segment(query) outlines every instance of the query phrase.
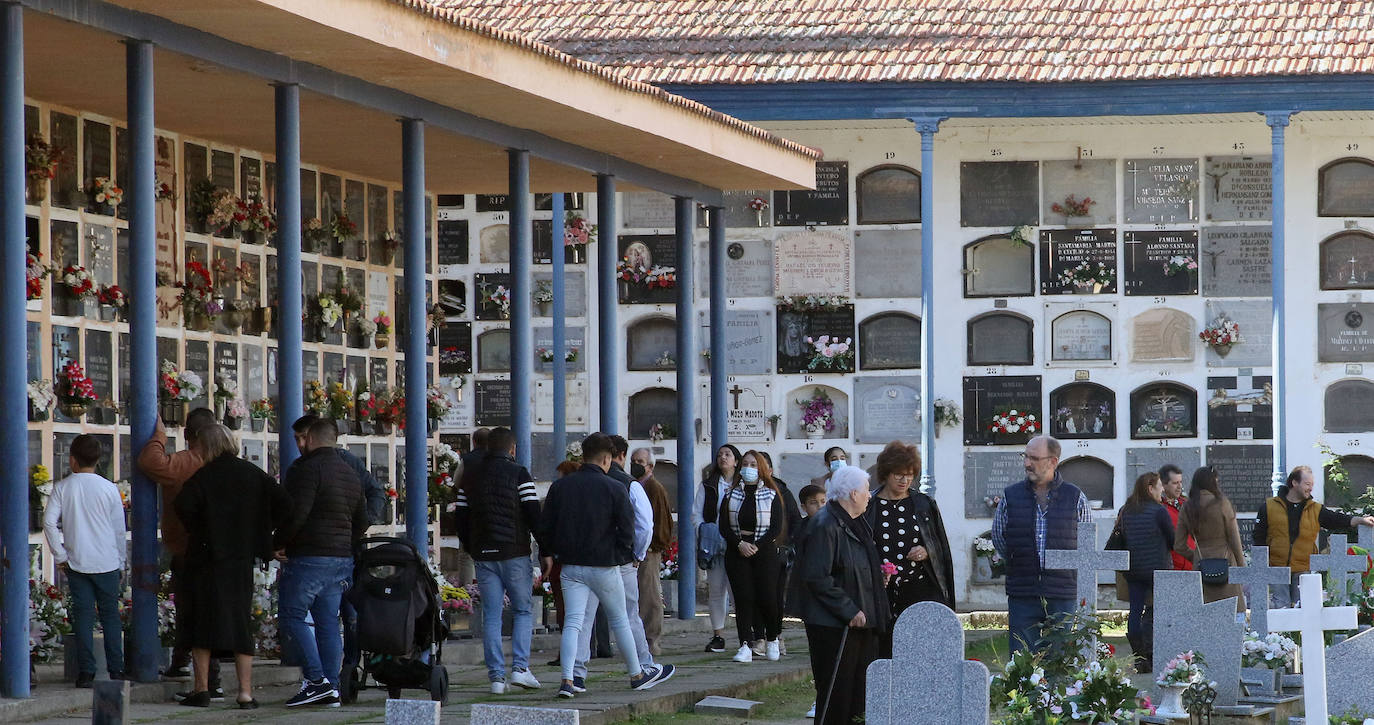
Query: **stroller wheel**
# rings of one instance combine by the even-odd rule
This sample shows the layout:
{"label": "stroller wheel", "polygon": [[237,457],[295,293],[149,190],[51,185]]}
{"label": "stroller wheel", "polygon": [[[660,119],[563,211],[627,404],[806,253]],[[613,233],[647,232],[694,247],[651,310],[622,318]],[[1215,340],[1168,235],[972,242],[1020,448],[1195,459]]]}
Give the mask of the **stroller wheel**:
{"label": "stroller wheel", "polygon": [[345,676],[341,678],[339,692],[341,704],[352,704],[357,700],[358,692],[361,688],[361,684],[358,668],[352,667],[347,669]]}
{"label": "stroller wheel", "polygon": [[388,685],[387,690],[389,699],[401,699],[402,689],[401,687]]}
{"label": "stroller wheel", "polygon": [[436,664],[431,670],[429,681],[429,690],[432,700],[446,705],[449,687],[449,677],[445,666],[441,664]]}

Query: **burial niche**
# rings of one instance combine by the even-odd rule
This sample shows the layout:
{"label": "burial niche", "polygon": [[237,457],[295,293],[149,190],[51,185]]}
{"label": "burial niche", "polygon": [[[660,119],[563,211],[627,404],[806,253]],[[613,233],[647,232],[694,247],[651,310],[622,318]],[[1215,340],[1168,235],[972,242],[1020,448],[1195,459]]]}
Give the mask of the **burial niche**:
{"label": "burial niche", "polygon": [[858,224],[917,223],[921,222],[920,174],[912,169],[897,165],[882,165],[863,172],[856,177],[856,185]]}
{"label": "burial niche", "polygon": [[967,325],[968,342],[967,365],[1033,365],[1033,321],[1029,318],[1012,312],[990,312],[972,318]]}
{"label": "burial niche", "polygon": [[[831,386],[810,384],[790,391],[784,399],[786,427],[786,439],[846,439],[850,438],[849,425],[849,395]],[[828,411],[829,423],[825,423]],[[808,431],[808,423],[813,430]]]}
{"label": "burial niche", "polygon": [[1049,392],[1049,408],[1051,412],[1051,435],[1059,439],[1116,438],[1115,409],[1115,395],[1113,391],[1099,384],[1083,382],[1066,385]]}
{"label": "burial niche", "polygon": [[1088,456],[1080,456],[1068,459],[1060,463],[1058,470],[1063,480],[1073,483],[1081,489],[1095,509],[1099,508],[1114,509],[1114,470],[1111,465],[1100,459]]}
{"label": "burial niche", "polygon": [[1357,157],[1348,157],[1335,160],[1325,165],[1318,171],[1318,215],[1325,217],[1347,217],[1374,216],[1374,161]]}
{"label": "burial niche", "polygon": [[661,316],[649,316],[636,321],[629,326],[626,333],[627,369],[633,371],[675,370],[676,366],[676,324],[675,319]]}
{"label": "burial niche", "polygon": [[1050,355],[1052,361],[1109,361],[1113,359],[1111,320],[1103,315],[1089,310],[1073,310],[1057,317],[1051,322]]}
{"label": "burial niche", "polygon": [[980,238],[964,247],[964,293],[967,298],[988,297],[1029,296],[1035,293],[1035,259],[1033,247],[1013,241],[1001,234]]}
{"label": "burial niche", "polygon": [[1343,488],[1333,477],[1333,467],[1328,466],[1325,471],[1325,480],[1323,494],[1323,500],[1326,505],[1333,508],[1347,509],[1355,505],[1356,500],[1374,485],[1374,459],[1363,455],[1346,455],[1339,458],[1339,464],[1344,470],[1348,481]]}
{"label": "burial niche", "polygon": [[478,335],[477,339],[478,357],[478,372],[485,373],[511,372],[511,364],[510,330],[505,328],[489,330]]}
{"label": "burial niche", "polygon": [[1374,235],[1361,230],[1345,230],[1328,238],[1320,243],[1320,268],[1321,290],[1356,289],[1374,289]]}
{"label": "burial niche", "polygon": [[628,438],[640,440],[650,439],[652,430],[657,426],[659,435],[665,439],[677,439],[676,429],[678,410],[677,392],[661,386],[642,390],[630,396],[628,416]]}
{"label": "burial niche", "polygon": [[1335,382],[1325,390],[1325,410],[1324,428],[1327,433],[1357,433],[1374,431],[1374,389],[1374,383],[1366,380],[1354,379]]}
{"label": "burial niche", "polygon": [[1130,413],[1131,439],[1188,438],[1197,436],[1197,392],[1189,387],[1175,382],[1160,382],[1145,385],[1132,392],[1130,398]]}
{"label": "burial niche", "polygon": [[663,485],[667,493],[670,510],[676,512],[677,502],[678,480],[678,468],[675,462],[656,458],[653,469],[653,478]]}
{"label": "burial niche", "polygon": [[902,312],[885,312],[868,317],[859,324],[859,363],[862,370],[911,369],[920,367],[921,337],[921,321],[916,317]]}

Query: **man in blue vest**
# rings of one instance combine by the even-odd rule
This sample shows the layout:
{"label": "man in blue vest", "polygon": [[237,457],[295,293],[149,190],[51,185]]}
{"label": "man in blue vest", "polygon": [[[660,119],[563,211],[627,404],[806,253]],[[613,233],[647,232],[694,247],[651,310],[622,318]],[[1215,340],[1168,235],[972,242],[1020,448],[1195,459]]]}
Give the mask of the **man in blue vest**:
{"label": "man in blue vest", "polygon": [[1012,653],[1027,648],[1040,649],[1039,629],[1053,616],[1073,611],[1076,604],[1076,572],[1069,570],[1049,570],[1044,567],[1046,549],[1077,549],[1077,523],[1092,521],[1091,508],[1087,498],[1078,487],[1063,480],[1057,472],[1062,446],[1050,436],[1038,436],[1030,440],[1022,454],[1026,479],[1005,489],[994,518],[991,532],[994,546],[1005,561],[1010,649]]}

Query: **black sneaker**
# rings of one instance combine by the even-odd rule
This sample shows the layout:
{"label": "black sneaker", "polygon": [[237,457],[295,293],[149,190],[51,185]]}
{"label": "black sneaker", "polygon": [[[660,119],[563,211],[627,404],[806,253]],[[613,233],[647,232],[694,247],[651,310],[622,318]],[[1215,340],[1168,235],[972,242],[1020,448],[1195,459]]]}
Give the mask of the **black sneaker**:
{"label": "black sneaker", "polygon": [[94,674],[79,673],[75,681],[75,687],[82,689],[91,689],[93,686],[94,678]]}
{"label": "black sneaker", "polygon": [[578,694],[586,692],[585,682],[585,678],[575,676],[572,680],[572,690]]}
{"label": "black sneaker", "polygon": [[657,671],[654,678],[653,685],[659,684],[671,678],[675,672],[675,666],[671,664],[662,664],[657,666]]}
{"label": "black sneaker", "polygon": [[179,700],[180,706],[207,708],[211,701],[210,693],[206,691],[190,693],[179,693],[187,695]]}
{"label": "black sneaker", "polygon": [[[208,692],[209,701],[214,702],[223,702],[225,699],[223,688],[217,685],[212,687]],[[196,694],[192,691],[181,691],[174,693],[173,697],[177,702],[181,702],[193,694]]]}
{"label": "black sneaker", "polygon": [[298,693],[286,701],[285,706],[290,708],[313,704],[320,704],[338,706],[339,702],[338,693],[328,681],[323,679],[316,682],[304,681]]}
{"label": "black sneaker", "polygon": [[719,636],[714,636],[709,642],[705,648],[705,652],[712,652],[719,653],[725,651],[725,642],[723,638]]}
{"label": "black sneaker", "polygon": [[187,679],[193,677],[188,665],[181,665],[179,666],[170,666],[164,669],[160,674],[164,677],[170,679]]}
{"label": "black sneaker", "polygon": [[563,682],[560,686],[557,695],[559,698],[566,699],[573,699],[575,696],[575,691],[573,685],[567,682]]}
{"label": "black sneaker", "polygon": [[630,688],[637,691],[650,689],[654,685],[657,672],[642,672],[638,675],[630,678]]}

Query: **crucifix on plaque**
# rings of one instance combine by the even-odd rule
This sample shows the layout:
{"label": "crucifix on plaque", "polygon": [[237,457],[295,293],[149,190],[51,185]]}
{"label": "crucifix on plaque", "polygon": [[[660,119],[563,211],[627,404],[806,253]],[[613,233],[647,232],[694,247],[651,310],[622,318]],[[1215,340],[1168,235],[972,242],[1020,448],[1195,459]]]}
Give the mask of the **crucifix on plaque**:
{"label": "crucifix on plaque", "polygon": [[980,386],[979,381],[975,378],[972,385],[967,389],[974,394],[974,409],[973,411],[975,423],[982,420],[981,415],[981,398],[979,393],[984,392],[989,392],[989,389]]}
{"label": "crucifix on plaque", "polygon": [[1170,394],[1161,394],[1155,398],[1152,407],[1158,407],[1161,422],[1167,419],[1167,415],[1170,408],[1181,402],[1177,396]]}
{"label": "crucifix on plaque", "polygon": [[1215,199],[1220,199],[1220,191],[1221,179],[1229,174],[1229,171],[1225,171],[1219,174],[1208,172],[1206,174],[1212,181]]}
{"label": "crucifix on plaque", "polygon": [[1351,275],[1347,282],[1352,285],[1358,284],[1358,279],[1356,269],[1357,258],[1352,253],[1352,257],[1348,260],[1351,265]]}
{"label": "crucifix on plaque", "polygon": [[737,382],[734,387],[727,391],[732,397],[732,406],[735,410],[739,410],[739,397],[744,391]]}
{"label": "crucifix on plaque", "polygon": [[1218,257],[1226,253],[1226,250],[1214,251],[1209,249],[1202,252],[1207,255],[1211,264],[1211,272],[1214,277],[1217,273],[1216,265]]}

